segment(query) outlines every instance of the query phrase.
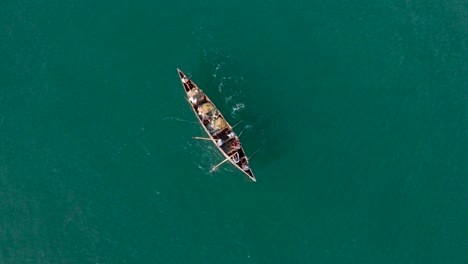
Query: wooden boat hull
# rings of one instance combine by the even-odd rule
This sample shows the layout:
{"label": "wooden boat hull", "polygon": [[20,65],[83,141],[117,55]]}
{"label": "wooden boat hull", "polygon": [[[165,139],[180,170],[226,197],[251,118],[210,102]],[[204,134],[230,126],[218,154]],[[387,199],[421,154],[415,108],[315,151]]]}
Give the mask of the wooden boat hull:
{"label": "wooden boat hull", "polygon": [[179,69],[177,70],[186,94],[186,98],[200,123],[211,140],[222,154],[237,168],[255,182],[256,179],[251,169],[250,170],[249,160],[243,149],[238,137],[234,132],[231,126],[209,98],[202,90]]}

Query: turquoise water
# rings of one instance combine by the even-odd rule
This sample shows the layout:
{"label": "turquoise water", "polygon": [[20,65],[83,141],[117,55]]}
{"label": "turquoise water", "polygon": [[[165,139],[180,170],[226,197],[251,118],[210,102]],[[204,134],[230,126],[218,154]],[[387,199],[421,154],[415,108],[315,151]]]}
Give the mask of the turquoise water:
{"label": "turquoise water", "polygon": [[[5,1],[0,6],[0,263],[468,263],[468,168],[467,164],[468,100],[468,12],[465,2],[454,0],[439,2],[405,1],[361,2],[337,1],[242,1],[230,3],[216,1],[159,3],[152,1],[129,2],[63,1]],[[250,161],[258,183],[254,183],[227,163],[211,174],[209,169],[223,159],[212,143],[191,139],[204,133],[185,100],[176,67],[186,72],[209,95],[231,124],[243,121],[236,129],[248,154],[260,150]]]}

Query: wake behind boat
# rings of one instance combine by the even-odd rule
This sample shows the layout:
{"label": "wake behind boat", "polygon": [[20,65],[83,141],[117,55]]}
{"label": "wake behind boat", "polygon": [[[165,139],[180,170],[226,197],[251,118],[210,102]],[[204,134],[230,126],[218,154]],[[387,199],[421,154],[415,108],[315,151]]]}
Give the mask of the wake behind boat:
{"label": "wake behind boat", "polygon": [[217,167],[228,160],[237,168],[255,182],[256,180],[249,165],[249,160],[243,149],[238,137],[224,117],[204,92],[178,68],[177,70],[186,93],[187,99],[191,106],[200,123],[210,138],[206,138],[213,142],[226,159],[215,167]]}

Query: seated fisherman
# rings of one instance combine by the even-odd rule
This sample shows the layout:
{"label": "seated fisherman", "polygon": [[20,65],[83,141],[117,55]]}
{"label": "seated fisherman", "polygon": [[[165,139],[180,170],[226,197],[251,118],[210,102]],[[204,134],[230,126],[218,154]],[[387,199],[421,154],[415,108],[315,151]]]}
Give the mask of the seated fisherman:
{"label": "seated fisherman", "polygon": [[235,140],[232,146],[233,146],[234,149],[240,149],[241,148],[241,144],[239,140]]}
{"label": "seated fisherman", "polygon": [[197,105],[197,99],[194,97],[189,97],[189,102],[193,104],[191,105],[195,105],[193,106]]}
{"label": "seated fisherman", "polygon": [[241,144],[239,140],[229,140],[229,144],[225,144],[225,147],[224,145],[223,150],[227,153],[231,153],[235,151],[236,151],[241,148]]}
{"label": "seated fisherman", "polygon": [[228,136],[230,138],[234,138],[236,135],[234,131],[233,131],[229,133]]}

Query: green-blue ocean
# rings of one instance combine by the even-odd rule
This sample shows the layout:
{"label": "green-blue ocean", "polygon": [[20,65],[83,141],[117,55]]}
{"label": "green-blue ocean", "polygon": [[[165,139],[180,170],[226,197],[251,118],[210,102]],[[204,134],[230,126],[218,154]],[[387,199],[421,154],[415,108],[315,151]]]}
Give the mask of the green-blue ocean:
{"label": "green-blue ocean", "polygon": [[[99,263],[224,264],[366,263],[375,264],[416,263],[468,264],[468,4],[461,0],[308,1],[298,0],[230,1],[146,1],[4,0],[0,2],[0,263],[8,263]],[[239,135],[258,182],[252,181],[228,162],[213,171],[210,169],[224,159],[212,142],[192,138],[206,136],[185,98],[176,68],[185,72],[211,99],[226,118]]]}

